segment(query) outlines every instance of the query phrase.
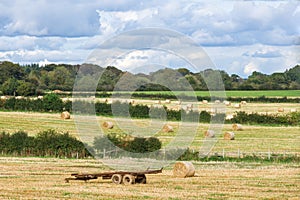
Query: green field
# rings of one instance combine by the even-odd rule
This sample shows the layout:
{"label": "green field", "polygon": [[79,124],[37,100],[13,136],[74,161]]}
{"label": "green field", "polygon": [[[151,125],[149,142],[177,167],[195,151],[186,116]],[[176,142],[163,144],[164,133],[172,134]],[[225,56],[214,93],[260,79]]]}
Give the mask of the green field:
{"label": "green field", "polygon": [[[300,90],[260,90],[258,91],[226,91],[226,96],[229,97],[258,97],[262,96],[271,97],[300,97]],[[176,91],[172,92],[166,91],[143,91],[139,92],[135,92],[137,93],[156,94],[164,94],[173,95],[173,94],[177,95],[182,94],[189,95],[193,95],[193,92],[189,91]],[[210,95],[209,91],[195,91],[195,94],[198,96],[210,96]]]}
{"label": "green field", "polygon": [[[220,153],[224,151],[229,154],[234,153],[235,157],[238,151],[249,154],[253,152],[266,152],[270,151],[274,153],[284,153],[299,154],[300,150],[300,135],[299,137],[300,127],[286,127],[254,126],[244,125],[244,130],[235,132],[235,140],[229,141],[223,140],[223,133],[226,131],[232,131],[231,123],[223,126],[222,134],[211,152]],[[23,130],[27,132],[31,135],[34,135],[41,131],[49,129],[54,129],[58,131],[70,132],[73,135],[77,136],[77,128],[74,119],[68,120],[61,120],[59,114],[30,113],[14,112],[0,112],[0,131],[7,131],[11,133],[19,130]],[[115,125],[113,129],[103,129],[107,133],[114,133],[118,134],[125,133],[136,133],[141,136],[156,136],[162,141],[163,145],[166,145],[175,137],[179,127],[183,125],[179,122],[167,122],[174,127],[174,132],[165,133],[161,129],[163,124],[159,122],[153,121],[152,122],[148,119],[131,119],[119,118],[97,117],[98,124],[101,124],[105,121],[112,121]],[[203,134],[209,128],[209,124],[202,124],[186,123],[185,126],[188,129],[197,126],[197,133],[190,147],[191,148],[197,150],[201,147],[204,138]],[[81,135],[81,137],[88,137],[92,140],[83,142],[93,143],[92,139],[98,135],[90,135],[89,131],[86,131],[86,135]],[[179,144],[178,148],[186,145],[183,143]],[[120,127],[117,122],[122,125]],[[85,128],[89,130],[89,126]],[[95,131],[100,131],[99,129]]]}

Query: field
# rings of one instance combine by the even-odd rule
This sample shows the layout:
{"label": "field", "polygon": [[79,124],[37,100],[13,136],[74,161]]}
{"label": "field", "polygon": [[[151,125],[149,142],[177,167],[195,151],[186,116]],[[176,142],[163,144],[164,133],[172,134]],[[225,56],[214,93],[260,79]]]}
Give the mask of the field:
{"label": "field", "polygon": [[196,169],[196,177],[190,178],[176,178],[172,176],[171,166],[164,170],[162,174],[158,175],[148,175],[148,184],[137,184],[128,186],[122,185],[116,185],[107,180],[98,179],[87,182],[79,181],[70,181],[70,183],[65,183],[63,179],[69,177],[71,173],[78,172],[88,172],[93,173],[110,170],[95,160],[75,160],[44,158],[22,158],[0,157],[0,199],[107,199],[105,200],[114,199],[166,199],[170,200],[189,199],[293,199],[299,199],[300,193],[300,164],[277,164],[243,163],[193,162]]}
{"label": "field", "polygon": [[[300,127],[268,126],[256,126],[244,125],[244,131],[236,131],[236,139],[233,141],[227,141],[223,140],[221,135],[218,142],[213,149],[213,152],[221,153],[223,151],[232,153],[240,151],[245,153],[266,152],[270,151],[276,153],[295,153],[299,154],[300,150],[300,134],[299,136]],[[54,129],[58,131],[67,131],[77,137],[77,128],[74,122],[74,119],[68,120],[61,120],[59,114],[34,113],[12,112],[0,112],[0,131],[15,132],[13,131],[23,130],[27,132],[31,135],[35,135],[40,131],[50,129]],[[122,127],[115,126],[114,129],[109,130],[105,129],[104,131],[108,133],[110,132],[119,133],[136,133],[140,135],[154,135],[162,141],[164,145],[170,142],[177,132],[180,122],[167,122],[174,127],[174,132],[165,133],[160,130],[163,125],[162,123],[145,119],[136,119],[130,120],[123,118],[96,117],[100,125],[103,121],[111,121],[121,123]],[[197,150],[202,145],[203,139],[203,133],[209,128],[209,124],[196,124],[198,127],[194,140],[190,147]],[[232,130],[231,124],[225,124],[223,130],[223,132]],[[195,126],[195,124],[191,123],[186,125],[187,128]],[[92,138],[96,137],[94,134]]]}
{"label": "field", "polygon": [[[114,184],[107,180],[98,179],[85,182],[78,181],[64,182],[64,178],[69,177],[71,173],[84,172],[93,173],[112,170],[95,159],[72,159],[38,158],[31,157],[23,158],[1,156],[0,161],[0,199],[159,199],[177,200],[185,199],[299,199],[300,193],[300,163],[291,161],[287,162],[250,161],[238,162],[217,162],[213,161],[207,162],[193,162],[196,169],[196,176],[191,178],[176,178],[172,176],[172,165],[165,167],[162,174],[156,175],[147,175],[148,184],[138,184],[127,186]],[[222,134],[212,150],[211,155],[217,154],[229,157],[264,154],[273,156],[277,154],[299,156],[300,152],[300,126],[264,126],[243,124],[244,130],[235,132],[235,140],[231,141],[223,140]],[[34,136],[39,132],[49,129],[68,132],[77,137],[77,127],[73,117],[69,120],[62,120],[59,113],[9,112],[0,112],[0,131],[6,131],[12,133],[21,129]],[[107,133],[136,133],[140,135],[153,135],[157,137],[163,142],[163,146],[167,145],[176,135],[179,127],[183,125],[179,122],[166,122],[174,127],[174,132],[165,133],[161,131],[162,123],[158,121],[146,119],[132,119],[105,117],[98,116],[96,120],[100,124],[105,121],[112,121],[116,126],[112,129],[103,129]],[[299,109],[299,104],[282,103],[278,104],[264,103],[246,103],[238,111],[281,114],[277,112],[278,108],[285,108],[284,115],[294,109]],[[208,124],[185,123],[187,133],[190,128],[196,127],[196,134],[190,148],[198,151],[204,140],[203,132],[210,128]],[[199,104],[199,110],[211,110],[211,104]],[[232,114],[238,110],[229,105],[225,114]],[[231,124],[224,124],[222,132],[232,131]],[[153,101],[139,99],[134,103],[153,104]],[[164,105],[170,107],[177,106],[175,101]],[[89,124],[86,124],[88,137],[90,133]],[[183,142],[178,147],[184,146]]]}
{"label": "field", "polygon": [[[266,90],[252,91],[246,90],[248,91],[225,91],[227,97],[258,97],[262,96],[269,97],[299,97],[300,95],[300,90]],[[175,91],[171,92],[165,91],[161,92],[161,91],[144,91],[140,92],[135,92],[137,93],[156,94],[168,94],[172,95],[173,94],[178,95],[183,93],[186,95],[193,95],[193,92],[181,91]],[[198,96],[210,96],[210,93],[207,91],[195,91],[195,94]]]}

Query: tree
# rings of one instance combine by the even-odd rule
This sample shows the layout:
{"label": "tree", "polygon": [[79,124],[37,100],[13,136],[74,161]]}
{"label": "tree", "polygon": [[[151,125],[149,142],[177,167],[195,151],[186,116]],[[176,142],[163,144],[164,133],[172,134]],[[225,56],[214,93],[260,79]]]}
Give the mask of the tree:
{"label": "tree", "polygon": [[34,95],[36,92],[36,88],[34,84],[27,82],[23,81],[19,81],[19,83],[16,91],[18,95],[23,96],[27,96]]}
{"label": "tree", "polygon": [[43,107],[45,111],[62,111],[63,109],[63,102],[57,94],[51,93],[46,95],[45,95],[43,99]]}
{"label": "tree", "polygon": [[17,64],[16,64],[6,61],[2,62],[0,62],[0,84],[2,84],[7,81],[7,80],[12,78],[18,80],[20,80],[24,78],[25,77],[25,73],[23,68]]}
{"label": "tree", "polygon": [[16,96],[16,92],[19,85],[18,81],[16,80],[18,79],[13,78],[9,78],[11,79],[6,80],[2,86],[2,90],[5,95],[11,95]]}

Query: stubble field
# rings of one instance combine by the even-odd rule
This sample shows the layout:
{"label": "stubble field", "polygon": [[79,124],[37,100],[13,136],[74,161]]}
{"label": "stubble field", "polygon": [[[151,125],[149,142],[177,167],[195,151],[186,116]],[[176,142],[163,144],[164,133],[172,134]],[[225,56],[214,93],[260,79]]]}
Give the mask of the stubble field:
{"label": "stubble field", "polygon": [[0,171],[0,198],[3,199],[125,199],[207,199],[299,199],[300,193],[300,167],[299,163],[289,164],[270,164],[252,163],[200,162],[193,162],[196,169],[196,177],[188,178],[176,178],[172,176],[171,166],[167,167],[162,174],[152,175],[147,175],[148,184],[122,185],[116,185],[107,180],[98,179],[86,182],[82,181],[71,181],[65,184],[64,179],[74,172],[100,172],[110,170],[95,160],[76,160],[45,158],[21,158],[1,157],[0,162],[1,166]]}
{"label": "stubble field", "polygon": [[[285,163],[267,162],[193,162],[196,169],[196,177],[183,179],[172,177],[172,165],[165,168],[162,174],[148,175],[148,184],[138,184],[127,186],[114,184],[109,181],[98,179],[87,182],[75,181],[66,184],[63,179],[69,177],[72,172],[88,172],[92,173],[112,170],[95,160],[91,159],[81,160],[72,159],[0,157],[0,199],[171,199],[282,199],[299,199],[300,193],[300,163],[294,162]],[[251,153],[265,152],[293,154],[299,156],[300,148],[300,127],[284,126],[273,126],[243,125],[244,130],[236,132],[235,140],[227,141],[222,139],[222,134],[214,147],[212,153],[246,152]],[[0,131],[6,131],[12,133],[19,130],[24,130],[30,135],[34,135],[43,130],[52,129],[59,131],[68,132],[77,137],[77,127],[74,119],[68,120],[61,120],[59,114],[15,112],[0,112]],[[287,111],[292,108],[297,108],[298,104],[248,104],[241,108],[249,112],[253,111],[260,112],[276,112],[278,107],[285,107]],[[144,128],[152,123],[147,119],[119,119],[104,117],[96,117],[100,125],[104,121],[122,121],[125,126],[125,130],[134,129],[130,123],[134,123],[138,127]],[[209,128],[209,124],[198,124],[197,132],[190,148],[198,150],[203,142],[203,132]],[[154,134],[166,145],[175,136],[179,126],[180,122],[166,122],[173,126],[175,131],[170,133],[159,131]],[[103,130],[107,133],[115,132],[119,133],[124,132],[124,128],[117,125],[112,130]],[[231,124],[225,124],[222,132],[231,131]],[[234,112],[233,108],[229,108],[228,112]],[[150,127],[148,134],[153,130]]]}

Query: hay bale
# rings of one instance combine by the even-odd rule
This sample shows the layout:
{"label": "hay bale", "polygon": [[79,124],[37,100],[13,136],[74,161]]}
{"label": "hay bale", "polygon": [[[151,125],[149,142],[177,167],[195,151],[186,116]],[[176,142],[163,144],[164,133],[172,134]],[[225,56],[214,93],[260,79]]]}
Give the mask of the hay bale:
{"label": "hay bale", "polygon": [[102,125],[104,128],[111,129],[115,126],[114,125],[112,122],[106,121],[105,122],[104,121]]}
{"label": "hay bale", "polygon": [[241,124],[236,124],[238,123],[232,125],[232,129],[235,131],[239,131],[243,130],[243,128]]}
{"label": "hay bale", "polygon": [[165,124],[163,128],[163,132],[167,132],[165,133],[169,132],[173,132],[174,130],[172,126],[167,124]]}
{"label": "hay bale", "polygon": [[70,119],[70,113],[67,111],[65,111],[61,113],[61,118],[64,119]]}
{"label": "hay bale", "polygon": [[156,100],[155,103],[156,104],[161,104],[161,101],[160,100]]}
{"label": "hay bale", "polygon": [[284,112],[284,108],[278,108],[278,112]]}
{"label": "hay bale", "polygon": [[211,114],[216,114],[217,113],[217,109],[215,108],[211,108],[209,112]]}
{"label": "hay bale", "polygon": [[208,130],[204,132],[204,136],[208,138],[212,138],[215,137],[215,132],[212,130]]}
{"label": "hay bale", "polygon": [[63,92],[60,90],[54,90],[53,93],[57,94],[61,94]]}
{"label": "hay bale", "polygon": [[234,103],[234,108],[238,108],[237,109],[241,108],[241,104],[239,103],[235,104]]}
{"label": "hay bale", "polygon": [[224,140],[234,140],[235,139],[234,136],[235,136],[234,132],[225,132],[224,136]]}
{"label": "hay bale", "polygon": [[231,102],[225,100],[225,101],[222,102],[227,106],[230,106],[231,104]]}
{"label": "hay bale", "polygon": [[208,104],[208,101],[207,100],[203,100],[202,103],[204,104]]}
{"label": "hay bale", "polygon": [[241,101],[242,106],[243,105],[246,105],[248,103],[245,101]]}
{"label": "hay bale", "polygon": [[234,116],[232,115],[226,115],[226,119],[225,117],[226,120],[230,120],[234,118]]}
{"label": "hay bale", "polygon": [[173,169],[173,174],[175,177],[179,177],[183,178],[188,177],[193,177],[195,174],[195,168],[191,162],[185,161],[179,161],[181,162],[176,162]]}
{"label": "hay bale", "polygon": [[292,112],[297,112],[297,109],[293,108],[289,111]]}
{"label": "hay bale", "polygon": [[220,103],[220,100],[215,100],[215,103],[218,104]]}

